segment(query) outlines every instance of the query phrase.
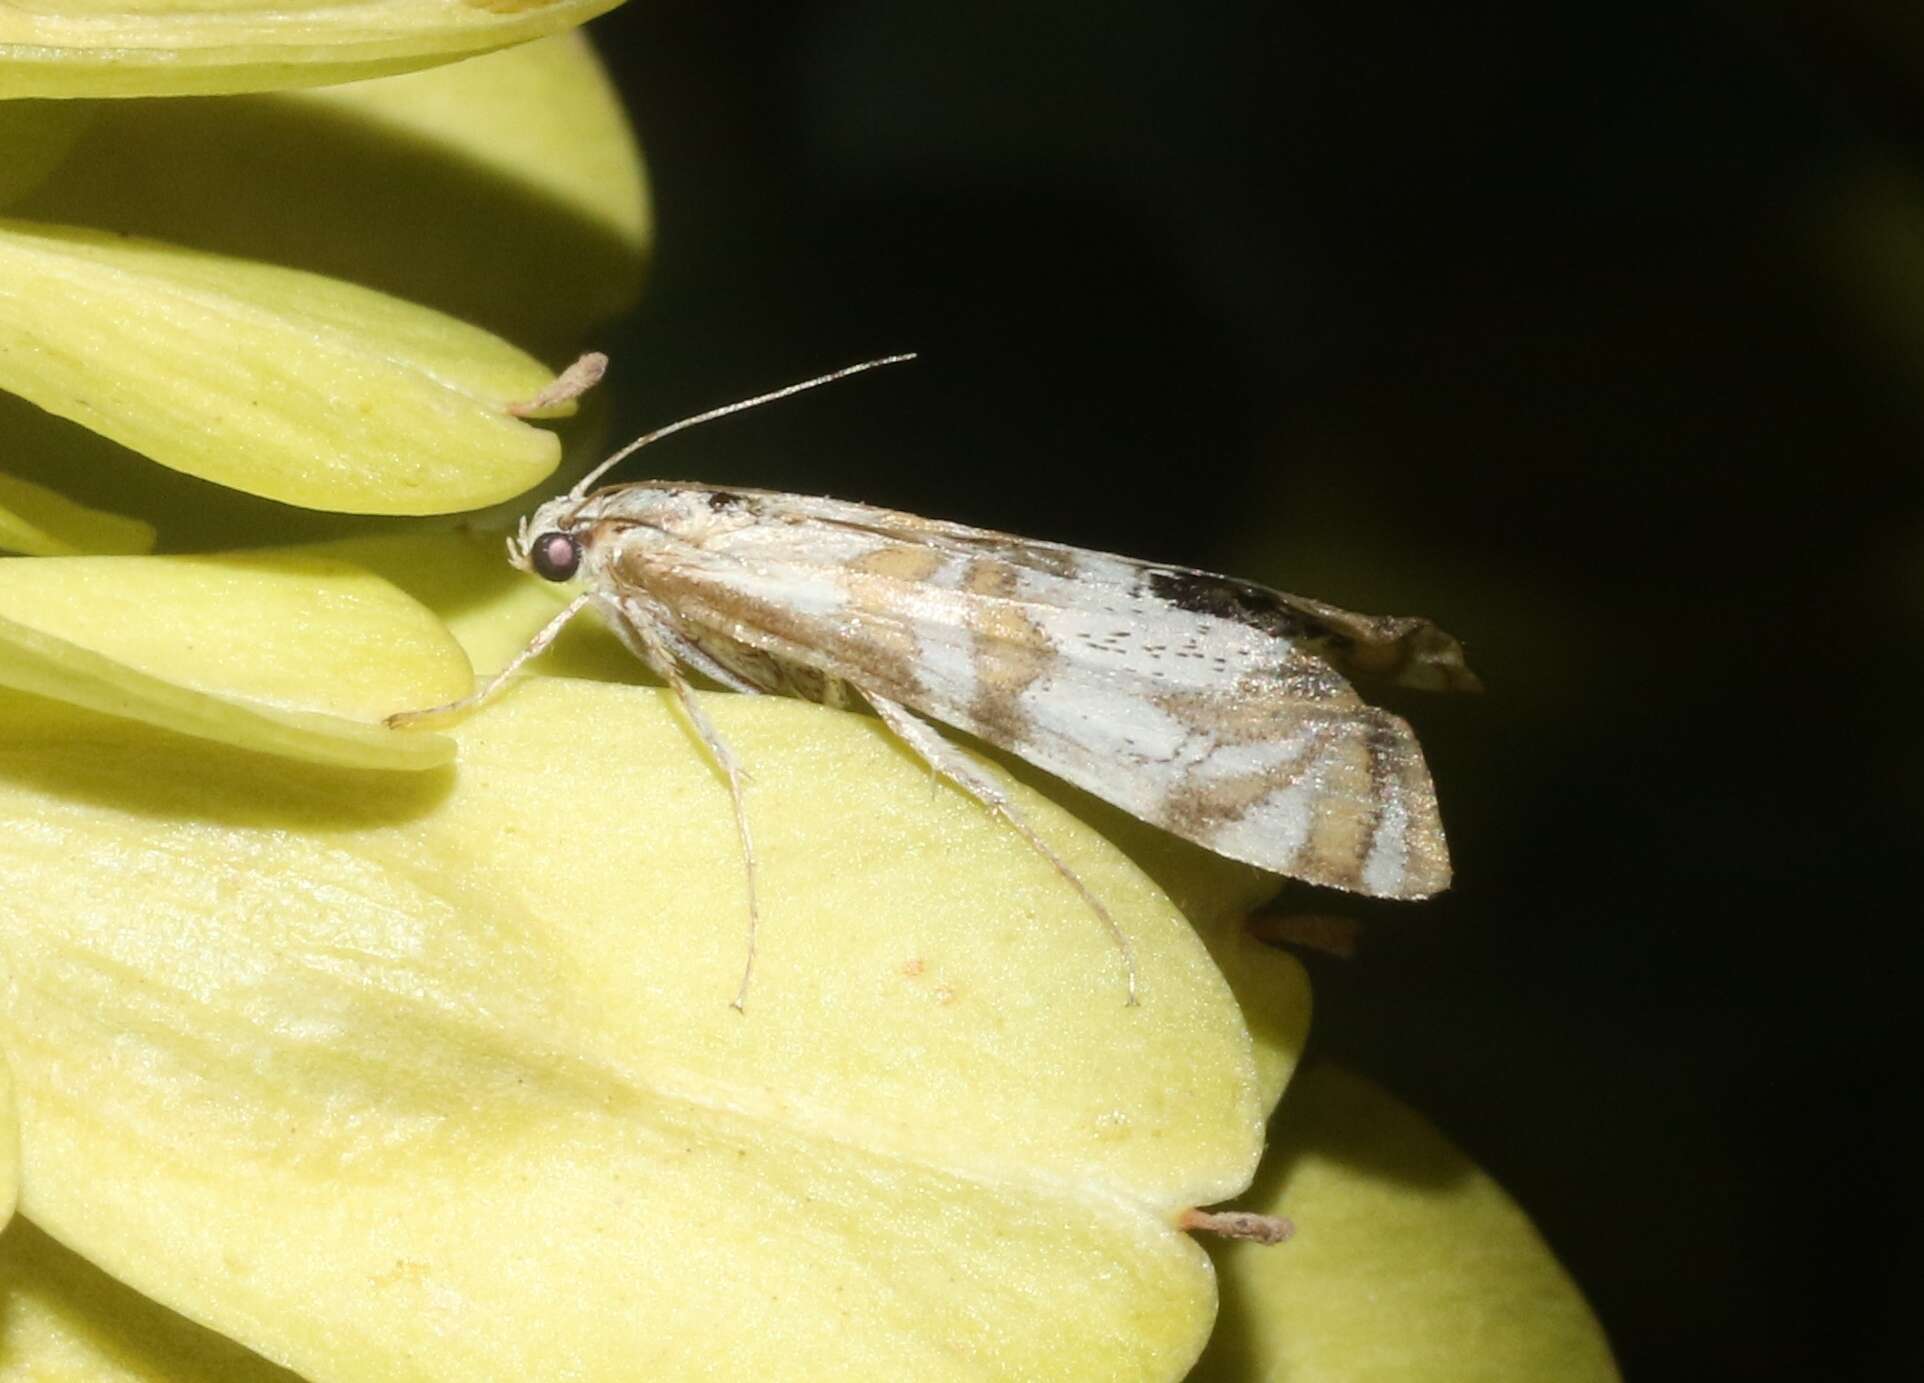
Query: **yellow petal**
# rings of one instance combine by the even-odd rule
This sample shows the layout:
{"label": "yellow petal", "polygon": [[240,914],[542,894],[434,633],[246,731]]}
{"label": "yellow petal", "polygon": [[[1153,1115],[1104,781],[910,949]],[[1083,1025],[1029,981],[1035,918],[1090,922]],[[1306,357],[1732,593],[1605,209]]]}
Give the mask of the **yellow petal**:
{"label": "yellow petal", "polygon": [[1265,1111],[1274,1111],[1289,1085],[1308,1039],[1312,1009],[1309,975],[1297,957],[1253,938],[1241,915],[1197,926],[1200,935],[1224,974],[1245,1013],[1254,1044],[1260,1095]]}
{"label": "yellow petal", "polygon": [[16,212],[39,220],[98,226],[334,275],[434,307],[558,359],[578,349],[588,326],[626,310],[635,299],[652,230],[639,150],[615,91],[583,35],[573,33],[398,78],[213,101],[193,100],[106,103],[76,151]]}
{"label": "yellow petal", "polygon": [[73,419],[178,470],[289,504],[366,513],[421,514],[472,508],[516,495],[553,471],[560,454],[556,438],[509,415],[507,407],[537,393],[552,376],[540,363],[477,328],[400,300],[319,276],[80,229],[0,220],[0,384],[59,416]]}
{"label": "yellow petal", "polygon": [[0,99],[23,97],[202,95],[352,81],[416,68],[558,32],[611,8],[617,0],[497,0],[493,3],[448,3],[444,0],[367,0],[363,3],[277,4],[254,0],[205,0],[189,7],[169,0],[40,0],[31,7],[0,7]]}
{"label": "yellow petal", "polygon": [[1422,1118],[1369,1082],[1340,1069],[1320,1065],[1299,1075],[1279,1111],[1272,1148],[1244,1205],[1292,1219],[1296,1237],[1276,1248],[1234,1243],[1212,1249],[1224,1282],[1224,1316],[1194,1377],[1199,1380],[1341,1380],[1345,1383],[1475,1380],[1479,1383],[1614,1383],[1618,1376],[1606,1339],[1581,1294],[1529,1221],[1502,1189]]}
{"label": "yellow petal", "polygon": [[[388,730],[380,720],[398,706],[436,704],[466,693],[472,683],[466,659],[430,613],[379,578],[346,563],[269,554],[219,556],[0,559],[0,685],[244,748],[325,763],[400,769],[422,769],[447,762],[453,745],[443,737]],[[16,696],[0,704],[0,732],[18,737],[52,732],[61,722],[53,708]]]}
{"label": "yellow petal", "polygon": [[1233,1193],[1254,1165],[1262,1112],[1249,1039],[1219,973],[1160,891],[1094,834],[1020,788],[1018,800],[1133,936],[1144,1002],[1128,1008],[1115,948],[1069,887],[975,803],[936,785],[872,720],[780,699],[711,695],[704,704],[747,767],[764,901],[760,956],[746,1014],[728,1007],[743,957],[744,889],[725,789],[662,691],[535,678],[461,725],[457,773],[374,777],[149,744],[129,767],[140,728],[75,712],[66,734],[0,752],[0,881],[13,983],[0,993],[0,1035],[21,1088],[24,1213],[118,1277],[314,1379],[540,1377],[1180,1377],[1214,1311],[1204,1257],[1171,1223],[1180,1208]]}
{"label": "yellow petal", "polygon": [[28,1222],[20,1220],[0,1240],[0,1375],[9,1379],[113,1383],[298,1383],[298,1378],[134,1292],[53,1241]]}
{"label": "yellow petal", "polygon": [[1308,1036],[1312,1006],[1308,972],[1292,954],[1254,939],[1248,924],[1249,915],[1275,895],[1283,882],[1277,876],[1225,858],[1151,826],[1006,754],[996,756],[1012,774],[1066,807],[1075,816],[1093,826],[1156,882],[1195,929],[1235,993],[1254,1042],[1263,1109],[1274,1110],[1303,1052]]}
{"label": "yellow petal", "polygon": [[54,490],[0,473],[0,550],[43,556],[86,554],[137,554],[151,550],[156,535],[152,525],[138,519],[92,509],[69,500]]}

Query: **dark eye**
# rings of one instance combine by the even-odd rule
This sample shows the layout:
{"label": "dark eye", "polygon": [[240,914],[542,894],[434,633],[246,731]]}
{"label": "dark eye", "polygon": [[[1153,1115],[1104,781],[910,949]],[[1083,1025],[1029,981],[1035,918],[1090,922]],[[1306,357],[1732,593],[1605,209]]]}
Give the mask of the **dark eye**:
{"label": "dark eye", "polygon": [[574,536],[557,531],[540,534],[534,539],[529,550],[530,563],[535,573],[546,580],[558,582],[570,579],[578,570],[580,559],[580,548]]}

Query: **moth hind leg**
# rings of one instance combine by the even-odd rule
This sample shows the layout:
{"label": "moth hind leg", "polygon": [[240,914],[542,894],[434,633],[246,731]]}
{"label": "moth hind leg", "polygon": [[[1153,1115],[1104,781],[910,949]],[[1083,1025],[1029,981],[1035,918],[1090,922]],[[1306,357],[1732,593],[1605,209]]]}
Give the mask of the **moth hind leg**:
{"label": "moth hind leg", "polygon": [[1104,904],[1038,834],[1008,798],[1003,788],[969,757],[905,707],[864,688],[861,693],[895,735],[929,766],[933,773],[948,779],[1014,830],[1068,882],[1109,932],[1123,959],[1127,983],[1127,1005],[1138,1004],[1138,975],[1133,947]]}

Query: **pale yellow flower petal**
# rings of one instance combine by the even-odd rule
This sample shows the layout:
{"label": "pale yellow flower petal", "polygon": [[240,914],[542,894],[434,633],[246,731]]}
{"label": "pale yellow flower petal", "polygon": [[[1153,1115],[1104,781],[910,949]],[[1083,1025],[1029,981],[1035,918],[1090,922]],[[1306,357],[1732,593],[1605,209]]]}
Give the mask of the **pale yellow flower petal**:
{"label": "pale yellow flower petal", "polygon": [[1019,787],[1017,798],[1133,937],[1144,1002],[1127,1008],[1117,952],[1071,889],[1010,832],[914,762],[870,719],[780,699],[709,695],[704,704],[748,768],[764,906],[760,958],[745,1014],[728,1007],[743,958],[744,892],[731,814],[717,774],[662,691],[536,677],[458,726],[459,771],[410,777],[343,773],[174,744],[132,751],[141,728],[76,712],[63,733],[0,751],[0,878],[12,974],[0,1025],[21,1092],[23,1212],[120,1278],[315,1379],[816,1377],[1180,1377],[1209,1328],[1214,1288],[1203,1254],[1171,1225],[1183,1207],[1233,1194],[1255,1164],[1262,1111],[1250,1040],[1222,978],[1164,895],[1092,832]]}
{"label": "pale yellow flower petal", "polygon": [[617,95],[584,36],[573,33],[398,78],[221,100],[107,102],[72,156],[17,211],[40,220],[104,227],[342,277],[431,306],[556,358],[580,348],[586,328],[626,310],[635,299],[653,230],[639,150]]}
{"label": "pale yellow flower petal", "polygon": [[510,415],[508,406],[537,394],[553,374],[539,362],[481,330],[416,305],[320,276],[81,229],[0,221],[0,385],[179,470],[290,504],[366,513],[423,514],[472,508],[516,495],[552,472],[561,454],[555,437]]}
{"label": "pale yellow flower petal", "polygon": [[188,6],[173,0],[40,0],[31,7],[0,6],[0,98],[213,94],[352,81],[412,69],[554,33],[610,9],[617,0],[363,0],[356,3],[277,3],[273,0],[203,0]]}
{"label": "pale yellow flower petal", "polygon": [[0,550],[43,556],[93,554],[138,554],[152,550],[156,530],[145,521],[86,507],[40,485],[0,473]]}
{"label": "pale yellow flower petal", "polygon": [[[443,736],[388,730],[380,721],[394,709],[441,703],[471,689],[470,667],[452,639],[430,613],[383,580],[345,563],[275,554],[240,554],[214,557],[13,558],[0,560],[0,686],[256,750],[326,763],[405,770],[446,763],[454,746]],[[29,725],[59,724],[56,708],[13,697],[0,733],[24,735]]]}
{"label": "pale yellow flower petal", "polygon": [[1520,1209],[1497,1184],[1419,1116],[1371,1083],[1340,1069],[1320,1065],[1298,1075],[1278,1113],[1273,1146],[1244,1205],[1293,1219],[1296,1237],[1275,1249],[1234,1243],[1213,1249],[1223,1280],[1224,1313],[1195,1379],[1303,1383],[1453,1383],[1613,1383],[1618,1377],[1607,1340],[1580,1292]]}
{"label": "pale yellow flower petal", "polygon": [[1252,1034],[1264,1109],[1272,1111],[1283,1094],[1307,1041],[1312,1008],[1308,972],[1292,954],[1254,939],[1247,923],[1251,913],[1275,896],[1282,881],[1275,875],[1225,858],[1160,830],[1009,756],[998,757],[1013,774],[1059,802],[1117,846],[1167,894],[1202,939],[1234,991]]}
{"label": "pale yellow flower petal", "polygon": [[0,1241],[0,1377],[30,1383],[299,1383],[298,1377],[257,1357],[226,1338],[201,1328],[119,1283],[53,1241],[26,1220],[18,1220]]}
{"label": "pale yellow flower petal", "polygon": [[1197,928],[1235,993],[1248,1022],[1255,1048],[1259,1086],[1265,1110],[1273,1111],[1284,1096],[1303,1053],[1309,1035],[1312,1006],[1309,976],[1302,963],[1289,953],[1254,939],[1240,915]]}

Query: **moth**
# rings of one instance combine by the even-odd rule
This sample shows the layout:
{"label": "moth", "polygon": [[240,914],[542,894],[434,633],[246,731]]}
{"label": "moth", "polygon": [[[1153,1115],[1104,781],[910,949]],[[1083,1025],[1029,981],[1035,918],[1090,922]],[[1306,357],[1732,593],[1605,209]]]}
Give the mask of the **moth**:
{"label": "moth", "polygon": [[910,356],[873,360],[671,424],[614,453],[564,495],[539,506],[507,543],[511,563],[548,581],[575,586],[573,597],[510,663],[467,699],[388,717],[395,726],[457,711],[486,699],[591,607],[668,688],[728,784],[748,885],[748,954],[733,1006],[745,1004],[760,914],[742,768],[690,689],[690,671],[738,693],[791,695],[833,707],[867,706],[918,758],[1012,828],[1064,878],[1108,930],[1123,960],[1130,1004],[1138,997],[1134,953],[1106,907],[1032,827],[998,780],[930,723],[965,731],[1170,832],[1230,858],[1316,883],[1387,898],[1421,898],[1447,887],[1451,871],[1430,774],[1408,723],[1358,697],[1350,676],[1434,689],[1475,689],[1459,643],[1425,618],[1364,616],[1245,581],[836,500],[688,482],[647,481],[592,488],[608,469],[641,448],[682,429]]}

